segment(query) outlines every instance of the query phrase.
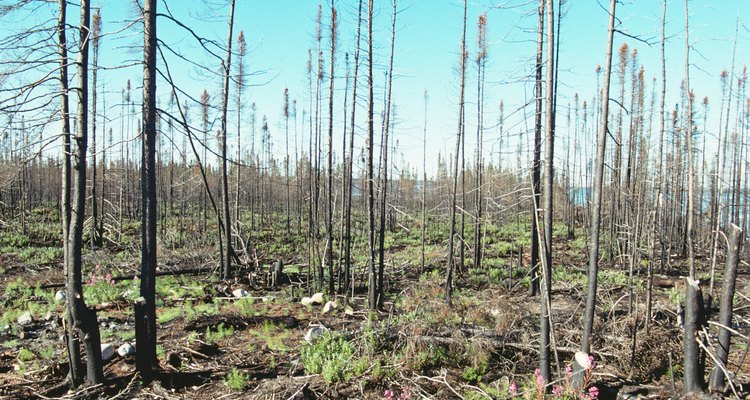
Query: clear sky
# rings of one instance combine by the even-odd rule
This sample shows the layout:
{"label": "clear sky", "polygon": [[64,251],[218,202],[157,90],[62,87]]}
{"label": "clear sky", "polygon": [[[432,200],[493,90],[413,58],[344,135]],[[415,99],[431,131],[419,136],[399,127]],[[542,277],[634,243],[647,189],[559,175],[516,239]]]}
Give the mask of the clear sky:
{"label": "clear sky", "polygon": [[[438,153],[451,154],[455,141],[458,106],[458,71],[463,3],[457,0],[398,0],[398,8],[393,97],[397,112],[395,137],[399,144],[397,162],[404,160],[413,167],[421,166],[424,116],[424,90],[428,91],[428,163],[434,172]],[[528,78],[533,72],[536,32],[536,0],[469,0],[467,43],[470,59],[476,54],[476,28],[478,15],[486,13],[488,20],[488,57],[485,99],[485,150],[496,161],[501,155],[507,159],[526,158],[528,136],[523,136],[532,126],[533,105],[523,108],[532,99],[533,83]],[[237,0],[235,35],[243,29],[250,48],[246,61],[251,74],[244,103],[258,105],[258,127],[264,114],[268,119],[276,155],[283,151],[283,91],[288,87],[291,98],[297,100],[299,136],[306,144],[309,128],[301,122],[302,110],[308,110],[309,95],[306,71],[308,48],[316,55],[314,36],[317,0],[276,0],[254,1]],[[735,64],[738,74],[750,53],[750,4],[745,0],[690,0],[691,85],[698,99],[709,96],[709,127],[717,125],[720,100],[719,72],[730,68],[736,23],[740,21]],[[568,0],[563,6],[559,59],[558,141],[566,140],[566,108],[576,93],[590,102],[596,91],[595,66],[604,63],[608,2],[601,0]],[[139,102],[142,67],[114,68],[140,60],[142,38],[139,25],[122,30],[138,13],[130,1],[94,1],[94,6],[102,6],[104,36],[100,64],[107,68],[99,74],[108,95],[108,119],[119,117],[118,103],[127,78],[133,82],[135,102]],[[619,29],[650,43],[616,35],[615,50],[624,42],[638,49],[640,62],[645,66],[647,108],[651,94],[653,77],[660,78],[661,0],[630,0],[618,5]],[[167,2],[172,13],[199,35],[225,44],[227,32],[228,0],[183,0]],[[678,101],[679,82],[684,78],[684,1],[669,1],[667,15],[667,109]],[[335,99],[336,144],[341,133],[343,120],[344,52],[353,60],[357,0],[337,0],[340,30],[336,62]],[[389,52],[391,2],[375,0],[376,115],[382,108],[384,78]],[[158,21],[159,39],[184,54],[190,60],[220,72],[220,61],[205,54],[188,32],[161,16]],[[205,87],[218,107],[222,80],[173,57],[168,57],[169,66],[183,89],[197,99]],[[475,145],[476,81],[475,64],[470,62],[467,77],[467,151]],[[501,150],[497,127],[499,101],[503,100],[506,118],[504,125],[511,136]],[[364,147],[365,107],[359,107],[357,147]],[[164,108],[169,97],[168,87],[160,82],[158,96]],[[243,111],[243,137],[248,138],[249,110]],[[324,32],[325,69],[328,76],[329,40]],[[76,25],[78,14],[73,4],[69,8],[69,23]],[[330,0],[323,1],[323,21],[330,17]],[[360,75],[365,72],[366,52],[362,51]],[[365,95],[366,79],[361,79],[359,93]],[[230,110],[230,127],[235,126],[235,112]],[[193,121],[197,120],[197,108],[192,106]],[[565,159],[565,152],[559,151],[555,158]],[[159,2],[160,12],[166,12],[165,3]],[[588,133],[588,142],[594,142],[593,131]],[[230,129],[230,138],[236,137],[236,129]],[[116,138],[120,124],[114,121]],[[27,21],[13,23],[12,29]]]}

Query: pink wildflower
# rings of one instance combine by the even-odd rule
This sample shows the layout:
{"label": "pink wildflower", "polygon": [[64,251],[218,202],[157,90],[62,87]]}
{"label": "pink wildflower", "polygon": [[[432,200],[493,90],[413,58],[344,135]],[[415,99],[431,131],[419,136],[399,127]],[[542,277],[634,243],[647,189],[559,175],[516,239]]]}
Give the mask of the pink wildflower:
{"label": "pink wildflower", "polygon": [[572,373],[572,369],[570,365],[566,365],[565,370],[567,376],[570,376]]}
{"label": "pink wildflower", "polygon": [[541,372],[539,368],[536,368],[534,372],[534,374],[536,378],[537,387],[539,387],[539,388],[544,386],[544,379],[541,374]]}
{"label": "pink wildflower", "polygon": [[509,385],[508,390],[509,394],[512,396],[516,396],[518,392],[518,388],[516,383],[514,382],[513,382]]}
{"label": "pink wildflower", "polygon": [[599,394],[599,389],[595,386],[591,386],[588,390],[588,394],[590,399],[594,399],[598,398]]}
{"label": "pink wildflower", "polygon": [[386,400],[392,400],[393,398],[394,392],[391,390],[385,390],[384,392],[384,396]]}
{"label": "pink wildflower", "polygon": [[563,393],[563,387],[560,385],[555,385],[552,390],[552,393],[553,395],[558,397],[562,395]]}

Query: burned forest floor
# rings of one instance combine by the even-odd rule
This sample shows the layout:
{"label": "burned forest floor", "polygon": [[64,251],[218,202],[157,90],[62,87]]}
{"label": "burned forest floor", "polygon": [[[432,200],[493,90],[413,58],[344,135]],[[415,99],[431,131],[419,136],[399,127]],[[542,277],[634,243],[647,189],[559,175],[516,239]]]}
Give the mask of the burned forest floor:
{"label": "burned forest floor", "polygon": [[[87,304],[97,310],[102,340],[115,354],[105,362],[105,385],[69,389],[66,384],[67,364],[63,338],[62,249],[54,210],[34,210],[28,217],[25,234],[14,223],[0,230],[0,399],[22,398],[261,399],[404,399],[408,398],[463,399],[539,398],[535,375],[539,360],[540,297],[529,295],[529,224],[521,220],[487,225],[482,264],[472,267],[473,227],[466,225],[465,268],[458,273],[451,307],[443,301],[448,228],[446,221],[430,221],[427,228],[424,272],[420,273],[422,253],[420,225],[414,221],[396,225],[386,234],[385,299],[377,312],[367,309],[365,224],[356,224],[352,250],[354,294],[345,308],[343,296],[327,294],[327,278],[320,287],[307,263],[310,245],[294,220],[289,231],[280,215],[261,228],[247,228],[237,246],[240,262],[231,281],[219,281],[215,225],[199,230],[200,222],[165,219],[160,227],[157,294],[159,372],[155,381],[144,387],[135,371],[135,357],[121,346],[134,343],[133,301],[138,297],[139,226],[135,221],[115,229],[108,225],[101,246],[86,246],[84,254],[84,296]],[[592,355],[596,364],[591,368],[586,391],[595,386],[599,398],[674,398],[682,391],[683,340],[679,311],[684,292],[687,263],[674,249],[665,269],[654,268],[653,311],[646,334],[647,258],[634,265],[632,281],[628,257],[610,257],[603,245]],[[587,280],[587,232],[578,226],[571,239],[564,224],[554,226],[552,297],[554,390],[548,398],[575,398],[566,371],[580,345]],[[750,269],[742,256],[734,304],[735,314],[729,368],[737,395],[747,398],[750,381],[750,290]],[[699,275],[706,292],[711,271],[707,248],[696,251]],[[285,267],[274,287],[269,280],[270,267],[280,259]],[[717,265],[716,288],[721,288],[724,254]],[[706,331],[715,339],[717,327],[708,323]],[[706,370],[709,374],[714,362],[707,355]],[[716,320],[717,302],[708,320]],[[334,272],[337,288],[339,265],[337,260]]]}

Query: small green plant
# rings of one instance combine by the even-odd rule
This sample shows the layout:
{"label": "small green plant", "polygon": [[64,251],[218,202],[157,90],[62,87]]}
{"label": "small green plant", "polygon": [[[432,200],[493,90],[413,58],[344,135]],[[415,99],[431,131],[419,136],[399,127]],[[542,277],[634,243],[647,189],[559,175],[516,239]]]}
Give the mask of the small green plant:
{"label": "small green plant", "polygon": [[224,382],[230,390],[235,391],[242,391],[246,388],[249,377],[248,375],[243,373],[236,368],[232,368],[232,369],[224,378]]}
{"label": "small green plant", "polygon": [[25,347],[20,349],[18,356],[18,360],[25,363],[26,362],[30,361],[36,357],[34,353]]}
{"label": "small green plant", "polygon": [[486,373],[489,365],[485,362],[479,364],[474,366],[467,367],[464,371],[462,375],[463,379],[469,382],[474,383],[480,382]]}
{"label": "small green plant", "polygon": [[32,265],[41,265],[48,264],[63,257],[63,249],[56,247],[27,247],[17,252],[17,255],[24,263]]}
{"label": "small green plant", "polygon": [[235,330],[232,326],[225,327],[223,323],[221,323],[217,326],[215,331],[212,331],[210,326],[207,327],[204,337],[204,341],[208,344],[212,344],[234,334]]}
{"label": "small green plant", "polygon": [[245,297],[235,301],[234,305],[238,312],[242,316],[253,316],[256,311],[253,306],[255,302],[252,297]]}
{"label": "small green plant", "polygon": [[312,344],[305,343],[302,347],[301,352],[301,359],[305,367],[305,371],[309,374],[321,374],[327,383],[331,383],[341,381],[346,382],[353,376],[353,369],[350,361],[354,354],[354,349],[351,343],[346,339],[344,335],[337,333],[328,332]]}
{"label": "small green plant", "polygon": [[187,338],[187,342],[189,345],[193,345],[196,341],[198,338],[198,333],[196,332],[190,332]]}
{"label": "small green plant", "polygon": [[115,334],[123,341],[129,341],[134,339],[135,337],[135,332],[131,330],[126,331],[118,332]]}
{"label": "small green plant", "polygon": [[55,350],[54,346],[49,345],[51,346],[45,346],[40,348],[39,350],[39,354],[40,358],[47,360],[52,360],[55,356]]}
{"label": "small green plant", "polygon": [[158,316],[158,320],[161,324],[165,324],[177,318],[182,315],[182,309],[175,307],[171,308],[168,308],[162,311]]}
{"label": "small green plant", "polygon": [[670,302],[676,307],[683,302],[684,298],[684,293],[680,290],[674,287],[670,289],[669,294]]}
{"label": "small green plant", "polygon": [[669,378],[674,378],[674,380],[681,380],[683,377],[683,366],[680,364],[674,364],[669,368],[668,368],[666,372],[666,376]]}

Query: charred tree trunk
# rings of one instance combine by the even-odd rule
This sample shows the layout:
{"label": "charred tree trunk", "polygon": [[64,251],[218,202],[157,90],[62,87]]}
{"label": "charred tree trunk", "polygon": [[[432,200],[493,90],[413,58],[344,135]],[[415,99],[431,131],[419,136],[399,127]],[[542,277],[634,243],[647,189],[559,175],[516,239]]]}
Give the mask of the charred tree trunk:
{"label": "charred tree trunk", "polygon": [[375,217],[374,172],[373,168],[374,154],[374,147],[373,143],[374,135],[374,97],[373,74],[373,0],[368,0],[368,110],[367,159],[367,196],[368,230],[368,307],[374,310],[377,306],[376,287],[377,283],[376,278],[375,264],[376,260],[375,251]]}
{"label": "charred tree trunk", "polygon": [[230,12],[227,39],[227,52],[225,61],[223,62],[224,78],[222,97],[221,132],[221,155],[222,193],[224,221],[224,233],[225,243],[223,257],[222,279],[226,280],[230,278],[232,274],[232,257],[233,253],[232,240],[232,229],[229,201],[229,186],[227,155],[227,122],[229,87],[229,82],[231,78],[231,68],[232,46],[235,4],[234,0],[230,4]]}
{"label": "charred tree trunk", "polygon": [[454,242],[456,219],[456,203],[458,184],[458,166],[462,140],[464,131],[464,110],[466,67],[467,54],[466,45],[466,28],[467,0],[463,1],[463,29],[461,47],[461,51],[459,101],[459,108],[457,134],[453,166],[453,178],[450,205],[450,218],[449,243],[445,289],[446,303],[451,304],[453,288],[453,275],[455,267],[454,254]]}
{"label": "charred tree trunk", "polygon": [[136,367],[145,381],[149,382],[154,376],[154,371],[158,366],[156,350],[157,335],[155,307],[155,297],[157,254],[157,212],[155,155],[156,137],[156,25],[157,4],[155,0],[144,0],[144,67],[143,90],[143,129],[141,181],[141,257],[140,296],[135,305],[135,331],[138,350],[136,354]]}
{"label": "charred tree trunk", "polygon": [[383,176],[382,185],[382,190],[380,210],[379,241],[378,288],[377,292],[378,300],[378,307],[382,307],[384,300],[385,238],[387,206],[388,170],[389,136],[391,117],[392,76],[395,44],[395,31],[397,10],[396,5],[396,0],[392,0],[392,10],[391,43],[389,67],[387,76],[386,103],[382,129],[383,135],[383,159],[382,172]]}
{"label": "charred tree trunk", "polygon": [[91,36],[91,43],[93,47],[93,57],[92,80],[91,91],[92,89],[91,113],[92,117],[91,132],[92,141],[91,152],[92,165],[91,192],[92,220],[90,231],[90,243],[92,249],[101,244],[101,233],[99,230],[100,211],[98,207],[97,188],[97,150],[96,143],[97,121],[97,82],[99,45],[101,26],[101,19],[100,12],[98,9],[93,17],[93,22]]}
{"label": "charred tree trunk", "polygon": [[733,299],[735,292],[735,286],[738,270],[740,247],[742,243],[743,232],[737,225],[732,225],[729,241],[729,246],[725,269],[723,277],[722,296],[720,305],[719,320],[720,327],[718,340],[719,344],[716,351],[716,359],[721,364],[714,367],[710,377],[710,382],[709,386],[712,391],[722,393],[726,392],[725,381],[725,374],[724,369],[726,368],[728,357],[731,338],[731,333],[729,327],[731,326],[733,310]]}
{"label": "charred tree trunk", "polygon": [[331,296],[335,295],[333,265],[333,209],[334,205],[333,182],[333,120],[334,98],[334,77],[337,22],[337,12],[333,1],[331,8],[330,37],[330,65],[329,88],[329,114],[327,168],[327,197],[326,240],[325,259],[328,269],[328,292]]}
{"label": "charred tree trunk", "polygon": [[609,96],[611,72],[613,40],[615,28],[615,18],[616,0],[611,0],[609,14],[609,29],[605,60],[604,83],[601,100],[601,111],[597,145],[596,166],[592,210],[590,247],[588,271],[588,288],[584,320],[584,325],[581,348],[584,353],[591,353],[591,340],[596,306],[598,266],[600,241],[601,215],[606,143],[608,132]]}
{"label": "charred tree trunk", "polygon": [[534,151],[532,169],[532,207],[531,230],[531,274],[530,293],[533,297],[539,294],[539,228],[537,218],[539,208],[541,204],[541,141],[542,119],[542,107],[543,103],[542,92],[542,68],[544,37],[544,14],[545,0],[540,0],[538,8],[538,23],[537,52],[535,74],[535,105]]}
{"label": "charred tree trunk", "polygon": [[[344,287],[349,288],[353,281],[351,278],[351,224],[353,176],[354,140],[354,134],[356,122],[357,97],[358,79],[360,48],[362,11],[363,1],[359,0],[357,23],[357,35],[354,59],[354,67],[351,116],[350,125],[351,130],[350,135],[347,173],[348,177],[346,188],[347,208],[345,213],[344,256],[345,269],[344,274]],[[344,296],[344,308],[348,303],[348,288]]]}
{"label": "charred tree trunk", "polygon": [[555,21],[554,17],[553,0],[546,0],[546,17],[547,59],[545,104],[546,108],[545,145],[544,200],[544,256],[541,291],[540,342],[540,367],[541,375],[546,385],[551,382],[551,332],[552,328],[550,315],[551,309],[551,288],[552,242],[554,171],[553,167],[554,153],[554,137],[555,131],[553,94],[554,90],[555,41],[554,30]]}
{"label": "charred tree trunk", "polygon": [[[68,299],[73,299],[75,294],[74,285],[75,277],[70,260],[68,241],[71,218],[71,135],[69,113],[69,98],[68,67],[66,25],[67,4],[66,0],[59,0],[59,8],[57,32],[58,36],[58,49],[60,60],[61,106],[61,117],[63,149],[62,159],[61,208],[62,232],[64,256],[64,271],[66,282],[66,292]],[[70,300],[66,302],[66,323],[65,335],[68,353],[68,359],[70,371],[69,375],[71,386],[76,387],[83,381],[83,369],[80,351],[80,342],[73,324],[75,311],[74,302]]]}
{"label": "charred tree trunk", "polygon": [[88,62],[90,27],[90,3],[86,0],[81,0],[80,9],[79,51],[77,61],[78,86],[77,90],[78,98],[77,132],[75,139],[75,149],[72,162],[73,175],[72,180],[73,186],[71,194],[71,217],[66,246],[68,258],[66,264],[70,273],[67,284],[68,300],[73,303],[72,322],[82,340],[87,360],[87,381],[91,384],[98,384],[103,382],[103,376],[100,341],[99,327],[95,311],[87,307],[84,301],[82,283],[82,260],[83,234],[85,215],[88,126]]}

